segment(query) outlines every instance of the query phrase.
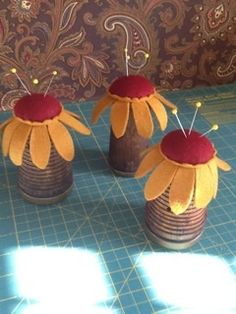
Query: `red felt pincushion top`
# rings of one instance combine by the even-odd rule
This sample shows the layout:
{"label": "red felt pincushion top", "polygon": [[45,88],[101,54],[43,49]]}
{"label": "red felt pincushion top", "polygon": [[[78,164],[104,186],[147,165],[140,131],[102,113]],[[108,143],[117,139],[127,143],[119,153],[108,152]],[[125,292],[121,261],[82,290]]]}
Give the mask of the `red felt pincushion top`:
{"label": "red felt pincushion top", "polygon": [[154,87],[150,81],[143,77],[138,75],[132,75],[128,76],[124,76],[120,77],[113,82],[108,91],[112,94],[119,95],[117,96],[123,97],[136,98],[140,98],[148,96],[154,93]]}
{"label": "red felt pincushion top", "polygon": [[33,122],[42,122],[46,120],[51,119],[60,114],[61,110],[61,105],[58,100],[54,97],[50,95],[46,95],[44,98],[44,94],[40,94],[36,93],[33,94],[24,96],[19,100],[17,102],[14,107],[14,115],[24,120],[27,120]]}
{"label": "red felt pincushion top", "polygon": [[175,161],[179,163],[185,163],[194,165],[207,163],[211,159],[214,157],[215,150],[212,143],[208,138],[204,136],[200,137],[201,134],[193,130],[192,130],[190,135],[188,135],[188,130],[184,130],[187,135],[186,139],[184,135],[181,130],[176,130],[169,133],[162,139],[161,146],[161,150],[165,156],[171,160]]}

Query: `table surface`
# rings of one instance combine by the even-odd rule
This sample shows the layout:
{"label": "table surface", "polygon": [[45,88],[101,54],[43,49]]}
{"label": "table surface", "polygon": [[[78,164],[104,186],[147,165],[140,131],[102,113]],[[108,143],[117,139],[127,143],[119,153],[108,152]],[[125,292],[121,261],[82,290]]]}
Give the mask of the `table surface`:
{"label": "table surface", "polygon": [[[176,103],[179,108],[179,116],[185,128],[189,126],[194,112],[194,102],[200,100],[204,103],[197,117],[194,128],[202,133],[208,130],[212,123],[219,123],[220,127],[217,132],[212,132],[209,136],[213,141],[220,157],[229,162],[234,169],[228,173],[220,173],[219,191],[216,199],[209,206],[208,216],[205,230],[199,242],[190,249],[179,252],[165,249],[149,241],[144,232],[144,206],[143,187],[147,177],[140,180],[115,176],[110,169],[107,160],[109,140],[109,111],[105,112],[97,125],[92,126],[92,136],[84,137],[72,132],[76,148],[76,157],[73,162],[74,182],[72,193],[61,203],[48,206],[37,206],[23,201],[17,188],[17,168],[0,154],[0,313],[33,314],[72,314],[76,313],[87,314],[125,313],[129,314],[170,313],[223,313],[236,313],[236,172],[236,86],[232,84],[218,87],[204,88],[166,93],[166,97]],[[91,109],[94,103],[89,102],[78,104],[67,104],[66,108],[79,114],[84,122],[90,125]],[[178,126],[174,116],[169,113],[169,124],[164,134]],[[156,126],[156,130],[152,142],[158,142],[163,135]],[[9,113],[0,113],[0,120],[5,120]]]}

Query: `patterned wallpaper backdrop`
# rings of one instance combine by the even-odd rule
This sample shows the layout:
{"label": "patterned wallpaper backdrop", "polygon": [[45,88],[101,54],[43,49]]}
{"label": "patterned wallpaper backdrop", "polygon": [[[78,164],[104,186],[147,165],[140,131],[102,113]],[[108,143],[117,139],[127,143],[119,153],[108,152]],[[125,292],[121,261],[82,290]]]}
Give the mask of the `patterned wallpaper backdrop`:
{"label": "patterned wallpaper backdrop", "polygon": [[[16,98],[25,93],[14,74],[8,73],[11,67],[17,68],[19,74],[30,90],[45,91],[53,70],[57,70],[59,74],[53,82],[50,92],[61,99],[71,101],[81,99],[100,97],[115,77],[125,73],[124,48],[127,47],[130,58],[130,73],[140,72],[146,75],[161,89],[189,88],[201,85],[213,85],[233,82],[236,77],[236,4],[234,0],[89,0],[0,0],[0,74],[1,84],[0,90],[1,108],[5,110],[11,108]],[[38,78],[40,83],[37,87],[32,85],[32,78]],[[150,55],[149,59],[145,59],[146,52]]]}

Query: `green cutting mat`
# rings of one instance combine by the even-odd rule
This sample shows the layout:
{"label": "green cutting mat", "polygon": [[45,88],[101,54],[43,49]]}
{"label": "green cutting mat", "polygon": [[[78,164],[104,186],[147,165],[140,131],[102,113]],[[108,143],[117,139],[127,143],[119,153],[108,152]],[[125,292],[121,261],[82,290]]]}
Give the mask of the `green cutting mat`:
{"label": "green cutting mat", "polygon": [[[212,124],[216,123],[221,124],[236,123],[236,89],[235,85],[221,86],[221,91],[220,94],[217,88],[205,89],[209,90],[209,94],[200,97],[203,105],[201,109],[201,113],[204,118],[208,120]],[[190,95],[186,97],[186,101],[188,105],[193,106],[199,99],[199,91],[201,94],[201,90],[197,90],[196,95]]]}

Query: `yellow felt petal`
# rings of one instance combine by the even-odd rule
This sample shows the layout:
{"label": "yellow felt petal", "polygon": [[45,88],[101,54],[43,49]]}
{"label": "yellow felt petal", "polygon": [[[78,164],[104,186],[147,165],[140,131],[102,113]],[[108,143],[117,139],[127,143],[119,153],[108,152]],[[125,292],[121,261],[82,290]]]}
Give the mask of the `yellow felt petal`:
{"label": "yellow felt petal", "polygon": [[21,123],[17,120],[15,119],[11,119],[13,120],[5,127],[3,131],[2,144],[3,155],[6,156],[9,154],[10,140],[11,142],[12,136],[15,130],[20,124]]}
{"label": "yellow felt petal", "polygon": [[58,153],[63,159],[67,161],[71,161],[74,157],[74,146],[72,138],[70,134],[66,128],[61,122],[57,121],[54,122],[49,124],[48,127],[49,134],[52,141]]}
{"label": "yellow felt petal", "polygon": [[153,133],[153,128],[154,130],[151,114],[148,105],[146,102],[132,102],[132,109],[135,122],[138,134],[143,137],[145,138],[149,138],[151,137]]}
{"label": "yellow felt petal", "polygon": [[154,112],[160,125],[160,129],[163,131],[166,128],[168,119],[166,111],[164,107],[160,101],[157,98],[153,97],[148,102],[150,106]]}
{"label": "yellow felt petal", "polygon": [[163,160],[163,157],[160,152],[160,148],[159,145],[154,145],[151,150],[149,150],[142,160],[136,172],[135,176],[136,178],[140,178],[144,176],[149,172]]}
{"label": "yellow felt petal", "polygon": [[231,170],[231,166],[226,162],[219,158],[220,157],[215,156],[215,159],[218,167],[221,169],[225,171],[229,171]]}
{"label": "yellow felt petal", "polygon": [[46,124],[41,126],[39,126],[33,127],[30,138],[30,153],[32,161],[37,167],[41,169],[45,169],[47,166],[49,161],[51,149],[51,143]]}
{"label": "yellow felt petal", "polygon": [[64,109],[63,110],[63,111],[72,116],[79,120],[80,120],[80,116],[77,114],[71,111]]}
{"label": "yellow felt petal", "polygon": [[10,142],[9,152],[9,156],[11,160],[14,164],[18,166],[22,165],[22,161],[25,148],[27,142],[32,128],[33,127],[27,124],[21,123],[20,124],[20,125],[15,129]]}
{"label": "yellow felt petal", "polygon": [[202,208],[206,207],[211,200],[213,196],[213,186],[214,188],[213,181],[213,176],[207,164],[206,164],[196,169],[196,175],[195,196],[195,206],[198,208]]}
{"label": "yellow felt petal", "polygon": [[112,130],[116,138],[119,138],[123,136],[126,130],[129,118],[129,107],[130,107],[129,103],[118,101],[116,101],[113,105],[111,109],[111,113],[110,118],[111,122]]}
{"label": "yellow felt petal", "polygon": [[156,168],[151,175],[147,181],[145,185],[144,192],[145,198],[148,200],[152,200],[160,196],[168,187],[171,183],[173,179],[177,169],[177,166],[170,162],[166,160],[163,160]]}
{"label": "yellow felt petal", "polygon": [[190,204],[193,197],[194,188],[195,182],[195,169],[193,168],[189,168],[179,167],[176,173],[170,188],[169,197],[169,202],[171,210],[171,211],[177,215],[181,214],[187,209]]}
{"label": "yellow felt petal", "polygon": [[71,115],[64,111],[63,110],[59,116],[59,120],[65,124],[72,128],[78,132],[85,135],[90,135],[91,133],[89,129],[82,123],[77,119]]}
{"label": "yellow felt petal", "polygon": [[160,94],[158,93],[156,93],[156,97],[165,105],[171,109],[175,109],[176,107],[176,106]]}
{"label": "yellow felt petal", "polygon": [[215,198],[217,193],[218,187],[218,170],[215,158],[209,162],[208,165],[208,166],[210,170],[212,175],[213,191],[213,198]]}
{"label": "yellow felt petal", "polygon": [[110,105],[114,102],[113,98],[108,95],[107,95],[101,99],[95,106],[92,113],[92,123],[96,123],[97,122],[99,118],[101,113]]}
{"label": "yellow felt petal", "polygon": [[1,124],[0,125],[0,130],[4,129],[4,127],[10,123],[13,119],[14,118],[10,118],[8,119],[4,122]]}

